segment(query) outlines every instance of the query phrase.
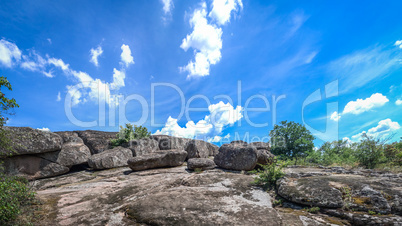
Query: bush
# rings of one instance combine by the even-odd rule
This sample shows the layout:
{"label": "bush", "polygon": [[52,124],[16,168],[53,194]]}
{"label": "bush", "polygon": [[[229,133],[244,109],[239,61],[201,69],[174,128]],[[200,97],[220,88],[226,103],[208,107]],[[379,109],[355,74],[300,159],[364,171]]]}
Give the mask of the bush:
{"label": "bush", "polygon": [[372,169],[385,160],[384,151],[384,144],[379,139],[375,139],[365,134],[362,135],[363,139],[358,145],[355,154],[357,159],[361,166],[366,167],[364,168]]}
{"label": "bush", "polygon": [[260,165],[262,169],[257,169],[259,170],[255,171],[258,175],[257,179],[256,177],[254,183],[256,185],[262,186],[265,189],[269,189],[275,187],[276,187],[276,182],[286,174],[284,173],[282,169],[286,167],[288,163],[284,161],[279,161],[275,159],[274,159],[273,163],[269,165]]}
{"label": "bush", "polygon": [[392,165],[398,166],[402,166],[402,141],[398,141],[400,142],[395,142],[391,144],[386,145],[384,150],[384,154],[387,160],[387,162],[391,164]]}
{"label": "bush", "polygon": [[314,207],[307,209],[307,212],[315,214],[319,212],[320,210],[320,208],[318,207]]}
{"label": "bush", "polygon": [[27,180],[19,177],[9,176],[0,173],[0,225],[11,225],[22,212],[22,209],[27,206],[31,205],[34,200],[34,193],[29,190]]}
{"label": "bush", "polygon": [[125,128],[121,126],[120,125],[120,130],[116,137],[118,138],[116,139],[111,140],[111,145],[114,147],[120,146],[125,143],[129,142],[131,140],[139,139],[149,137],[151,134],[147,129],[146,127],[138,126],[127,123]]}

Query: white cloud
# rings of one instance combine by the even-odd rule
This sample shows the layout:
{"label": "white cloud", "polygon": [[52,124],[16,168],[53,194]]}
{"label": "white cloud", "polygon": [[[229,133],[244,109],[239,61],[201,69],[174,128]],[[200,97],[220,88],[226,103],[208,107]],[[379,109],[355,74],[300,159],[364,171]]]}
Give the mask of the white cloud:
{"label": "white cloud", "polygon": [[399,100],[396,100],[395,104],[398,105],[402,105],[402,100],[398,99]]}
{"label": "white cloud", "polygon": [[48,71],[50,72],[42,71],[42,72],[46,77],[53,78],[54,76],[52,70]]}
{"label": "white cloud", "polygon": [[59,67],[60,69],[64,71],[68,71],[69,67],[69,64],[65,64],[63,60],[54,58],[49,58],[48,61],[48,63],[54,65],[55,67]]}
{"label": "white cloud", "polygon": [[91,57],[90,62],[91,62],[97,67],[99,66],[98,62],[98,58],[101,54],[102,56],[103,50],[101,46],[99,46],[95,49],[92,48],[90,51]]}
{"label": "white cloud", "polygon": [[122,61],[125,65],[127,68],[129,65],[130,64],[134,64],[133,56],[131,55],[131,51],[129,46],[124,44],[121,47],[122,51],[121,55],[121,59]]}
{"label": "white cloud", "polygon": [[116,90],[120,89],[120,88],[125,86],[125,81],[124,83],[125,77],[125,72],[124,70],[120,71],[115,68],[113,70],[113,81],[110,85],[110,87],[112,90]]}
{"label": "white cloud", "polygon": [[371,137],[379,138],[385,136],[389,135],[393,132],[400,129],[401,128],[398,122],[393,122],[391,119],[387,118],[389,119],[381,120],[376,127],[370,128],[367,132],[365,131],[362,132],[353,136],[352,137],[353,140],[359,140],[364,133]]}
{"label": "white cloud", "polygon": [[49,38],[47,38],[47,41],[50,43],[48,44],[52,44],[52,40]]}
{"label": "white cloud", "polygon": [[208,23],[206,16],[207,15],[206,8],[206,4],[204,3],[202,9],[196,9],[193,14],[190,20],[190,24],[193,28],[193,32],[185,37],[182,41],[181,47],[185,52],[190,48],[194,48],[195,57],[195,61],[190,61],[186,66],[179,68],[183,71],[187,71],[189,73],[188,78],[192,77],[203,76],[208,76],[211,63],[213,65],[219,62],[221,58],[221,54],[222,42],[221,38],[222,34],[222,29]]}
{"label": "white cloud", "polygon": [[19,48],[13,43],[9,42],[4,39],[1,39],[0,42],[0,63],[6,67],[10,67],[9,68],[13,66],[14,62],[19,62],[21,58],[21,52]]}
{"label": "white cloud", "polygon": [[161,0],[163,4],[163,10],[165,14],[169,14],[174,7],[173,0]]}
{"label": "white cloud", "polygon": [[184,127],[179,126],[176,119],[169,117],[165,125],[161,130],[157,130],[155,134],[161,134],[175,136],[179,137],[194,138],[209,140],[210,139],[219,139],[219,137],[214,137],[220,135],[226,126],[232,126],[236,122],[240,120],[243,116],[242,111],[243,110],[241,106],[237,106],[235,109],[230,103],[224,104],[222,101],[216,104],[212,105],[208,107],[210,114],[204,117],[204,119],[200,120],[196,123],[192,121],[188,121]]}
{"label": "white cloud", "polygon": [[48,128],[36,128],[39,130],[45,132],[50,132],[50,129]]}
{"label": "white cloud", "polygon": [[394,45],[397,46],[402,49],[402,40],[397,40],[399,41],[396,41]]}
{"label": "white cloud", "polygon": [[332,113],[330,117],[331,120],[335,121],[339,121],[339,120],[341,117],[340,113],[339,115],[337,111],[336,111]]}
{"label": "white cloud", "polygon": [[57,99],[56,100],[57,102],[61,101],[61,94],[62,93],[58,92]]}
{"label": "white cloud", "polygon": [[375,108],[383,106],[385,103],[389,102],[388,98],[379,93],[376,93],[371,95],[371,97],[364,99],[358,99],[355,101],[350,101],[345,107],[343,111],[343,114],[347,114],[349,113],[357,115]]}
{"label": "white cloud", "polygon": [[238,11],[239,8],[242,9],[243,5],[241,0],[214,0],[212,3],[212,9],[209,14],[208,16],[214,20],[219,25],[223,25],[230,21],[231,13],[233,11]]}
{"label": "white cloud", "polygon": [[33,71],[41,71],[45,76],[49,77],[53,77],[53,75],[43,73],[46,66],[48,62],[42,57],[34,51],[32,51],[28,54],[30,55],[22,55],[23,62],[20,65],[20,67],[26,70]]}

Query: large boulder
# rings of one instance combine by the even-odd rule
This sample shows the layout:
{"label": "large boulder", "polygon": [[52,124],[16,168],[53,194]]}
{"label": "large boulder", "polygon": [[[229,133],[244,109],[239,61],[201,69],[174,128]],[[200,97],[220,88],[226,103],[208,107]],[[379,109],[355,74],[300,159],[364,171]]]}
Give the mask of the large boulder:
{"label": "large boulder", "polygon": [[84,143],[88,146],[91,152],[91,154],[97,154],[109,149],[110,149],[110,140],[115,139],[116,139],[117,132],[108,132],[89,130],[85,130],[87,131],[76,131],[79,137],[83,139]]}
{"label": "large boulder", "polygon": [[212,157],[216,156],[219,152],[219,147],[216,145],[209,143],[207,143],[208,148],[209,152],[209,156],[213,156]]}
{"label": "large boulder", "polygon": [[65,131],[61,132],[54,132],[62,138],[64,143],[77,143],[84,144],[83,140],[78,136],[78,133],[71,131]]}
{"label": "large boulder", "polygon": [[257,159],[258,157],[257,163],[263,165],[272,164],[274,161],[275,155],[272,154],[269,150],[263,149],[257,149]]}
{"label": "large boulder", "polygon": [[6,136],[10,139],[10,145],[12,150],[7,150],[0,148],[0,156],[19,155],[34,154],[50,152],[60,150],[63,142],[62,138],[58,135],[54,133],[30,128],[28,127],[3,127],[4,131],[6,132]]}
{"label": "large boulder", "polygon": [[4,170],[6,174],[11,175],[20,176],[30,180],[52,177],[67,173],[69,170],[69,168],[48,160],[42,158],[34,155],[24,155],[20,156],[15,156],[11,158],[4,159]]}
{"label": "large boulder", "polygon": [[190,170],[195,170],[197,169],[202,170],[206,170],[213,169],[217,166],[216,165],[212,159],[204,158],[190,158],[192,159],[188,159],[187,164],[187,168]]}
{"label": "large boulder", "polygon": [[187,146],[187,144],[192,140],[187,138],[182,138],[165,135],[152,135],[151,138],[157,140],[159,143],[159,149],[161,150],[165,150],[178,149],[185,150]]}
{"label": "large boulder", "polygon": [[88,165],[92,168],[98,170],[103,169],[107,169],[125,166],[127,166],[127,161],[131,158],[133,157],[132,152],[131,150],[123,147],[116,147],[91,156],[88,160]]}
{"label": "large boulder", "polygon": [[200,140],[192,140],[188,142],[185,148],[185,149],[188,154],[187,159],[196,158],[208,158],[208,157],[210,154],[210,150],[207,142]]}
{"label": "large boulder", "polygon": [[144,139],[132,140],[122,145],[122,146],[127,148],[131,150],[133,154],[134,157],[152,153],[160,150],[159,147],[159,142],[156,140],[148,138],[142,138]]}
{"label": "large boulder", "polygon": [[265,142],[253,142],[248,145],[254,146],[257,150],[258,150],[262,149],[270,151],[270,144]]}
{"label": "large boulder", "polygon": [[257,163],[258,158],[257,157],[257,151],[255,147],[246,144],[242,142],[237,143],[225,144],[220,147],[219,152],[214,159],[215,163],[221,168],[231,170],[244,170],[248,171],[254,169]]}
{"label": "large boulder", "polygon": [[88,162],[88,160],[91,156],[91,154],[89,148],[82,143],[76,143],[71,142],[67,143],[64,143],[61,150],[62,151],[50,152],[37,155],[40,157],[59,164],[64,166],[71,167],[71,166],[83,164]]}
{"label": "large boulder", "polygon": [[142,170],[158,168],[167,167],[172,167],[179,166],[183,164],[187,156],[187,152],[183,150],[179,150],[173,149],[174,150],[161,151],[150,154],[135,157],[130,159],[128,162],[129,167],[134,171],[138,171]]}

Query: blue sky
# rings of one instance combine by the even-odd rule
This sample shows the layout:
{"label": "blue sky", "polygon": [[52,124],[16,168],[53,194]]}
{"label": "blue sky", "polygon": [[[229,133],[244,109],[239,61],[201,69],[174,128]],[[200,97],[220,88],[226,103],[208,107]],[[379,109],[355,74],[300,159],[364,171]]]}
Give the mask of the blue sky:
{"label": "blue sky", "polygon": [[[393,141],[402,136],[402,119],[402,28],[400,18],[401,1],[335,1],[275,1],[219,0],[197,1],[156,0],[152,1],[6,1],[0,2],[0,75],[6,76],[13,85],[13,92],[1,91],[16,99],[20,106],[10,118],[7,125],[49,129],[52,131],[95,129],[117,132],[119,124],[130,122],[148,127],[153,133],[200,138],[216,142],[229,140],[266,137],[276,121],[289,120],[306,124],[316,136],[316,146],[327,140],[348,138],[356,141],[362,132],[378,137],[395,134]],[[311,94],[315,102],[308,101]]]}

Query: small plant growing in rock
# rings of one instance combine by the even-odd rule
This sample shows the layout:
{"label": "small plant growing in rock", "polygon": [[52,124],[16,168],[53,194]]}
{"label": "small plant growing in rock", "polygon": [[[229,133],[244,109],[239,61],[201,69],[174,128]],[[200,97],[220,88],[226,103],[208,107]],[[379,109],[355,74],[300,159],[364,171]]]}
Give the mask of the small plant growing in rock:
{"label": "small plant growing in rock", "polygon": [[320,208],[318,207],[314,207],[307,209],[307,212],[315,214],[319,212],[320,210]]}
{"label": "small plant growing in rock", "polygon": [[258,175],[257,179],[256,177],[254,183],[256,185],[262,186],[265,189],[269,189],[275,187],[276,187],[276,182],[286,174],[282,170],[287,166],[287,162],[285,161],[279,161],[276,159],[274,159],[272,164],[268,165],[260,165],[262,169],[257,169],[259,170],[255,171]]}
{"label": "small plant growing in rock", "polygon": [[375,215],[378,214],[374,211],[369,210],[368,213],[370,215]]}
{"label": "small plant growing in rock", "polygon": [[111,146],[116,147],[128,142],[131,140],[146,138],[150,136],[151,134],[146,127],[133,125],[129,123],[128,123],[124,126],[126,127],[120,126],[120,130],[118,134],[116,135],[117,139],[115,139],[111,140]]}
{"label": "small plant growing in rock", "polygon": [[273,203],[274,206],[278,206],[282,205],[283,202],[282,199],[277,199],[279,200],[274,200]]}

